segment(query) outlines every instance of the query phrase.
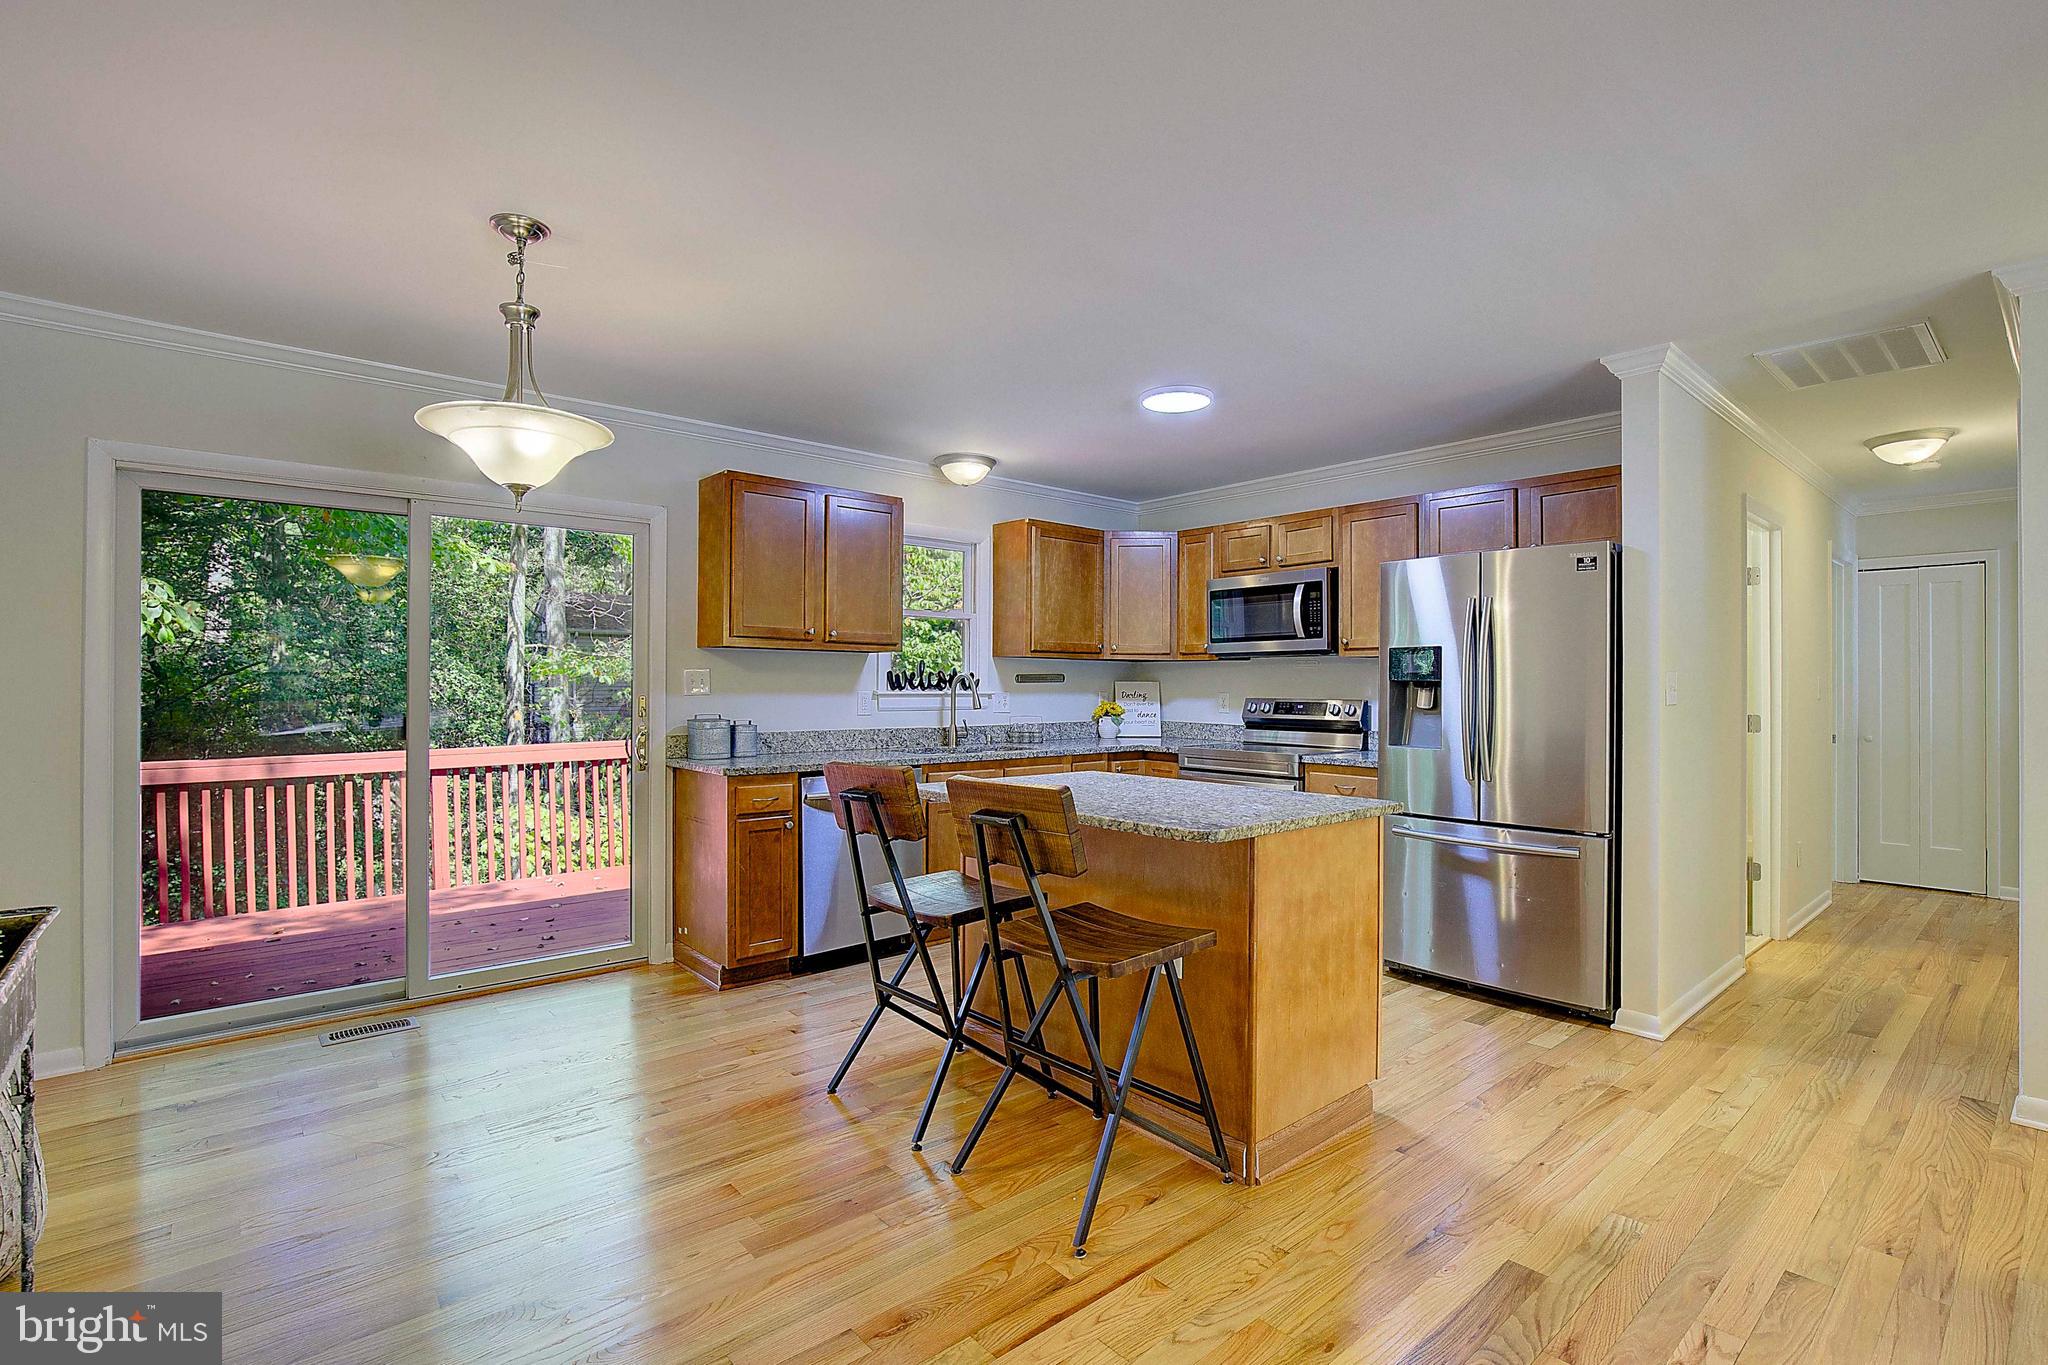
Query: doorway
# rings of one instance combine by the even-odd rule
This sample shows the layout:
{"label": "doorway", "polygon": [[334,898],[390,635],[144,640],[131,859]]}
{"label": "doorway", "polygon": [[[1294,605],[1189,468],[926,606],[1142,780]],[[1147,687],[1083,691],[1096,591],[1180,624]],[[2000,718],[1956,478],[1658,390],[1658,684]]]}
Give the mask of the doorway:
{"label": "doorway", "polygon": [[1983,561],[1860,568],[1858,575],[1858,871],[1860,879],[1981,895],[1987,890],[1989,740],[1986,683],[1986,573]]}
{"label": "doorway", "polygon": [[120,839],[134,852],[113,966],[116,1046],[203,1035],[378,1003],[527,981],[648,957],[647,792],[647,525],[596,517],[520,516],[453,502],[124,469],[114,478],[123,641],[116,664],[117,764],[128,774]]}
{"label": "doorway", "polygon": [[1745,517],[1745,803],[1746,883],[1745,953],[1753,952],[1777,934],[1779,873],[1778,850],[1779,606],[1778,560],[1779,532],[1774,525],[1752,511]]}

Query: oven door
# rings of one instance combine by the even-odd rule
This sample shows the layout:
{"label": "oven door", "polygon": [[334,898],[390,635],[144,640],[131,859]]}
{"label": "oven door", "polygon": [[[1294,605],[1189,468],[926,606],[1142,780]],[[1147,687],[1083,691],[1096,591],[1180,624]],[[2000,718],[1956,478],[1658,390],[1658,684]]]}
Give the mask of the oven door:
{"label": "oven door", "polygon": [[1221,655],[1332,652],[1331,635],[1336,619],[1333,569],[1311,569],[1213,579],[1209,585],[1209,651]]}

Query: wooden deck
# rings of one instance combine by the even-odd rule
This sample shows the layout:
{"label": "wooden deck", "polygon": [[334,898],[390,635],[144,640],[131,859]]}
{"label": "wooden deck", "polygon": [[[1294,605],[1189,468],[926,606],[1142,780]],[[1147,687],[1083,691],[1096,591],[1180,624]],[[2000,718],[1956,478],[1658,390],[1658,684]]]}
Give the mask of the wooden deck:
{"label": "wooden deck", "polygon": [[[404,897],[389,896],[148,926],[142,932],[141,1015],[146,1019],[405,976]],[[429,910],[430,958],[436,973],[521,961],[627,941],[630,936],[630,894],[627,868],[605,868],[435,891]]]}
{"label": "wooden deck", "polygon": [[972,1053],[956,1063],[924,1153],[907,1144],[935,1055],[929,1034],[887,1018],[836,1098],[823,1087],[871,1001],[864,969],[850,968],[714,994],[681,969],[649,966],[422,1009],[420,1029],[323,1050],[309,1028],[149,1057],[46,1082],[38,1102],[53,1195],[39,1288],[225,1292],[227,1361],[343,1365],[371,1362],[1063,1362],[1104,1365],[1199,1362],[1883,1363],[2039,1362],[2048,1351],[2048,1134],[2013,1126],[2017,940],[2013,903],[1853,885],[1797,938],[1759,949],[1745,976],[1665,1045],[1390,980],[1372,1121],[1266,1187],[1236,1186],[1138,1132],[1118,1145],[1085,1261],[1066,1247],[1099,1131],[1083,1108],[1014,1086],[965,1175],[944,1169],[995,1072]]}

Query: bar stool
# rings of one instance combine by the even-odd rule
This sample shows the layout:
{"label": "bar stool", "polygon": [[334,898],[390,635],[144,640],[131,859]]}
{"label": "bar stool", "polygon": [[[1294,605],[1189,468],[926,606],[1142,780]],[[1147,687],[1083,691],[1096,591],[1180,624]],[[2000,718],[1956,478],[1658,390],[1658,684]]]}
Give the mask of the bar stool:
{"label": "bar stool", "polygon": [[[911,1150],[919,1151],[955,1053],[970,1047],[1000,1065],[1005,1056],[963,1032],[971,1002],[993,957],[985,943],[964,985],[958,926],[983,919],[990,912],[981,889],[956,869],[904,877],[892,842],[927,838],[928,818],[912,769],[831,762],[824,772],[835,821],[846,834],[875,1004],[826,1088],[834,1094],[885,1011],[894,1013],[943,1038],[946,1043],[914,1130]],[[900,915],[909,923],[911,943],[892,973],[885,980],[874,923],[876,915]],[[929,938],[943,927],[951,935],[953,986],[958,1008],[948,1006],[929,952]],[[860,836],[875,836],[890,880],[870,887],[861,857]],[[1021,892],[997,900],[994,913],[1005,916],[1031,903]],[[921,965],[929,996],[903,983],[913,964]]]}
{"label": "bar stool", "polygon": [[[1127,1120],[1218,1168],[1228,1184],[1233,1178],[1184,994],[1182,976],[1186,957],[1216,945],[1214,931],[1141,920],[1089,902],[1050,909],[1039,878],[1079,876],[1087,870],[1082,834],[1069,788],[954,778],[947,783],[950,805],[962,847],[972,847],[978,865],[986,934],[997,955],[995,976],[1002,1015],[1004,1068],[951,1167],[959,1175],[1024,1059],[1089,1078],[1106,1101],[1103,1130],[1072,1243],[1075,1257],[1085,1257],[1085,1243],[1120,1124]],[[1198,1095],[1193,1099],[1140,1080],[1133,1074],[1158,987],[1163,980],[1171,996]],[[1103,1060],[1093,1010],[1083,1010],[1078,983],[1139,973],[1147,974],[1120,1071],[1112,1077]],[[1028,1024],[1015,1027],[1001,963],[1015,959],[1021,978],[1026,957],[1051,962],[1057,979],[1040,1002],[1027,1001]],[[1126,1108],[1133,1090],[1202,1118],[1211,1148],[1206,1152],[1175,1131]],[[1086,1069],[1048,1050],[1042,1039],[1044,1024],[1064,996],[1089,1059]],[[1022,873],[1032,913],[1001,914],[993,895],[995,869],[1005,864]]]}

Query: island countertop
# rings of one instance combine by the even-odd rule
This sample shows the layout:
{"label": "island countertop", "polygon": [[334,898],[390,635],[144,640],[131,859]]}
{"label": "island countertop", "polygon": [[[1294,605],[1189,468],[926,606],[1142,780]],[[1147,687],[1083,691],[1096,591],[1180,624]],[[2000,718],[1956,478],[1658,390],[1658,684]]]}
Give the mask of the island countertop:
{"label": "island countertop", "polygon": [[[1066,787],[1072,791],[1077,817],[1083,826],[1192,843],[1223,843],[1398,814],[1404,807],[1393,801],[1312,794],[1277,788],[1245,786],[1103,772],[1051,773],[992,779],[1007,784]],[[945,782],[928,782],[920,785],[920,792],[932,801],[945,799]]]}

